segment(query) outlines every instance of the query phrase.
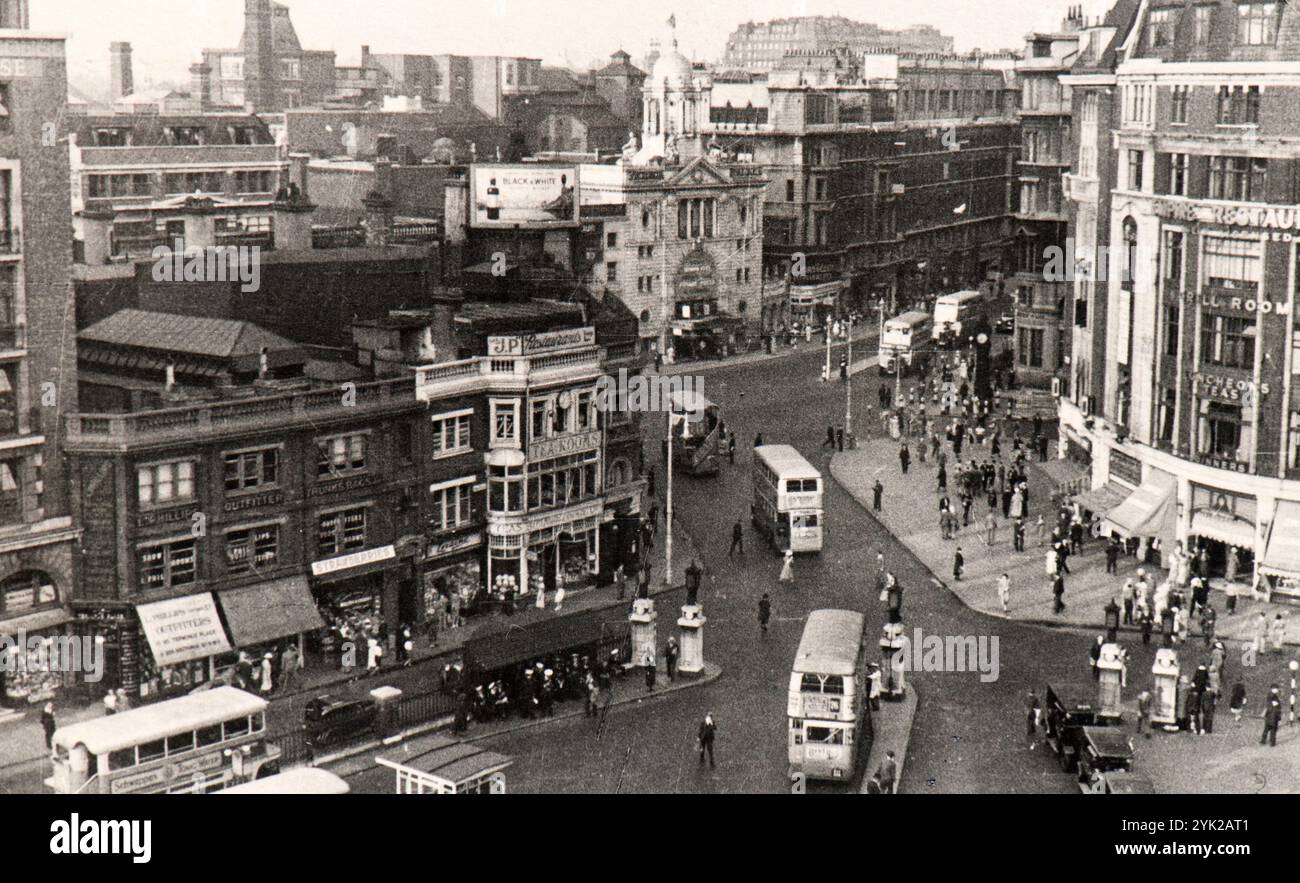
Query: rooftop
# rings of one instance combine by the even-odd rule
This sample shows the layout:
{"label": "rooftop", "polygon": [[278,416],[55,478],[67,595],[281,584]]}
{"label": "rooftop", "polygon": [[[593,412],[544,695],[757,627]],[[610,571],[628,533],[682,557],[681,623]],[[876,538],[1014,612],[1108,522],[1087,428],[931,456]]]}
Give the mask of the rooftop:
{"label": "rooftop", "polygon": [[78,336],[78,341],[226,359],[259,354],[264,347],[269,351],[298,349],[298,345],[249,322],[216,318],[189,316],[130,308],[121,310],[81,331]]}

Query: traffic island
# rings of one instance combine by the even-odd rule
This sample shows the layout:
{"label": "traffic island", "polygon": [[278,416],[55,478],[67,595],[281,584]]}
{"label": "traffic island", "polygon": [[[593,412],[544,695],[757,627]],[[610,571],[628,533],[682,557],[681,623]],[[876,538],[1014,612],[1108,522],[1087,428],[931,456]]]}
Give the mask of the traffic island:
{"label": "traffic island", "polygon": [[873,733],[872,744],[863,773],[859,793],[868,793],[868,785],[873,774],[885,761],[887,751],[894,751],[896,768],[896,793],[902,793],[900,784],[902,780],[912,727],[915,719],[919,698],[915,685],[909,684],[904,696],[898,701],[882,701],[880,710],[872,712]]}

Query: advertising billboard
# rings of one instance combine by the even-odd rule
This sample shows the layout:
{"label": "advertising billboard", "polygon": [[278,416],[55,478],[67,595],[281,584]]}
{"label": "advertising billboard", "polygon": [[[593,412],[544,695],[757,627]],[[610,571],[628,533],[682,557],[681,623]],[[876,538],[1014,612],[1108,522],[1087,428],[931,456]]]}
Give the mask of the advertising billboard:
{"label": "advertising billboard", "polygon": [[471,188],[474,201],[471,214],[471,226],[482,228],[511,228],[516,227],[538,229],[574,226],[578,223],[577,170],[574,166],[560,167],[523,164],[517,165],[493,165],[471,166]]}

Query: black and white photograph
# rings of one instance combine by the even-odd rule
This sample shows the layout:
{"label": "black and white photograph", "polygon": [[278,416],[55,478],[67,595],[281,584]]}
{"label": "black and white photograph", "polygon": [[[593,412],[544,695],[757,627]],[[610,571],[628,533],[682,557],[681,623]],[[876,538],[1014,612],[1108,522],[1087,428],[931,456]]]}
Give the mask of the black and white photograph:
{"label": "black and white photograph", "polygon": [[[741,796],[791,800],[758,809],[751,833],[804,828],[785,849],[872,818],[862,849],[882,849],[908,829],[960,854],[979,837],[934,822],[958,818],[1043,861],[1248,870],[1240,860],[1289,853],[1277,796],[1300,792],[1300,5],[1294,0],[882,0],[637,0],[0,0],[0,807],[27,826],[0,854],[155,862],[233,816],[255,830],[295,815],[294,851],[306,851],[341,813],[365,817],[354,843],[406,851],[422,841],[418,795],[482,794],[451,816],[481,826],[595,824],[657,839],[739,809]],[[856,795],[894,796],[889,806],[847,808]]]}

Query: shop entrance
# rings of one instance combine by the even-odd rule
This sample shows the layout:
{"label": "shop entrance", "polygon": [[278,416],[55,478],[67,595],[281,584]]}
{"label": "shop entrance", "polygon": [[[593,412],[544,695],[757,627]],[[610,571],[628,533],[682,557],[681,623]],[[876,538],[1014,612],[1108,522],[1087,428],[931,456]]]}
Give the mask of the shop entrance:
{"label": "shop entrance", "polygon": [[1196,536],[1191,538],[1191,550],[1205,550],[1205,577],[1210,578],[1218,578],[1233,582],[1249,582],[1254,566],[1254,555],[1252,549],[1235,546],[1213,538]]}

